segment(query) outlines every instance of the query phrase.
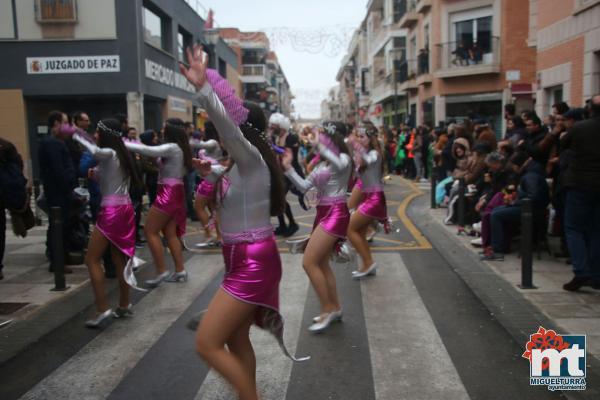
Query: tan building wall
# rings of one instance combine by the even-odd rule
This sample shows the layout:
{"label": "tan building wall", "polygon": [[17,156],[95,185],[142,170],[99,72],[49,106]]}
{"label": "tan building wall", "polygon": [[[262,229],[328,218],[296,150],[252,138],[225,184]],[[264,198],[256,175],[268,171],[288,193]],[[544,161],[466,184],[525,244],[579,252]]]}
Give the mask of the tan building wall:
{"label": "tan building wall", "polygon": [[[432,76],[442,64],[441,56],[443,52],[439,45],[451,41],[451,18],[453,14],[487,7],[493,11],[492,34],[499,37],[500,72],[481,75],[471,75],[467,73],[458,77],[446,78],[432,77],[419,85],[418,90],[410,93],[409,102],[417,105],[417,120],[420,124],[423,119],[421,104],[427,100],[435,100],[435,122],[445,118],[445,96],[488,93],[503,93],[503,100],[508,101],[509,83],[506,79],[506,72],[516,70],[520,71],[520,79],[512,84],[533,84],[536,79],[536,49],[528,46],[529,28],[529,4],[521,0],[442,0],[433,2],[428,12],[419,14],[419,22],[407,34],[407,48],[411,39],[415,34],[417,38],[417,51],[425,45],[424,27],[429,24],[430,36],[430,72]],[[408,56],[414,59],[414,54]]]}
{"label": "tan building wall", "polygon": [[[75,39],[112,39],[116,38],[116,23],[115,0],[77,0],[77,23],[70,25],[59,24],[57,27],[52,24],[41,24],[36,21],[35,14],[35,0],[20,0],[15,2],[16,6],[16,10],[18,33],[19,40],[38,40],[46,38]],[[4,3],[10,3],[10,0],[0,0]]]}
{"label": "tan building wall", "polygon": [[538,113],[543,115],[549,112],[551,104],[555,100],[551,92],[557,89],[562,89],[563,99],[573,106],[581,107],[587,99],[595,93],[600,92],[600,2],[594,1],[568,0],[564,1],[552,0],[538,0],[537,27],[537,56],[538,88],[536,109]]}
{"label": "tan building wall", "polygon": [[12,9],[12,0],[0,0],[0,39],[9,39],[14,38],[15,33],[14,31],[14,27]]}
{"label": "tan building wall", "polygon": [[27,130],[26,113],[22,90],[0,90],[0,137],[1,137],[11,142],[16,146],[19,153],[22,157],[25,164],[26,172],[26,176],[31,177],[31,158]]}

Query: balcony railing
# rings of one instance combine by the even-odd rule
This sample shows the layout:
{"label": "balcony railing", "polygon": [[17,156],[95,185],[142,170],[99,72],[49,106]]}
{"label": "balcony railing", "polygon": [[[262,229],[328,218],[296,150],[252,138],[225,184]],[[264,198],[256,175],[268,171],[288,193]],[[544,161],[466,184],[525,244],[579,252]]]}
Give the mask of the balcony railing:
{"label": "balcony railing", "polygon": [[431,8],[432,4],[432,0],[419,0],[417,3],[416,11],[419,13],[425,13]]}
{"label": "balcony railing", "polygon": [[247,64],[242,66],[242,81],[245,83],[259,83],[263,82],[265,83],[269,83],[269,79],[268,79],[266,66],[263,64]]}
{"label": "balcony railing", "polygon": [[398,83],[402,84],[403,83],[416,78],[418,70],[418,61],[414,59],[409,60],[398,61],[397,68],[397,77]]}
{"label": "balcony railing", "polygon": [[422,49],[419,53],[417,57],[418,67],[418,75],[429,74],[430,70],[429,65],[429,51],[426,49]]}
{"label": "balcony railing", "polygon": [[488,41],[477,43],[451,42],[437,45],[440,63],[436,72],[436,76],[446,78],[457,76],[480,74],[500,73],[500,38],[496,37],[491,37]]}
{"label": "balcony railing", "polygon": [[249,65],[243,65],[242,71],[242,75],[245,76],[266,76],[265,73],[265,65],[259,64],[251,64]]}
{"label": "balcony railing", "polygon": [[407,0],[407,11],[402,17],[400,21],[400,27],[403,28],[409,29],[418,22],[419,17],[417,11],[417,0]]}

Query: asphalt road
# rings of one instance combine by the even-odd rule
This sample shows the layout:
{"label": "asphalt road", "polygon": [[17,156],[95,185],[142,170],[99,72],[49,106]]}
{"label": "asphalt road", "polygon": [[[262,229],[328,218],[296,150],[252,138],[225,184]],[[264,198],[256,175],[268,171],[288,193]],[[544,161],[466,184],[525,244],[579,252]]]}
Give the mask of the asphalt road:
{"label": "asphalt road", "polygon": [[[307,331],[310,321],[318,312],[318,303],[301,265],[301,255],[288,254],[284,241],[279,242],[285,270],[280,290],[281,310],[286,322],[286,343],[291,353],[299,356],[310,355],[312,359],[303,363],[293,363],[284,357],[275,340],[257,328],[251,331],[257,357],[259,389],[264,399],[313,400],[327,399],[355,400],[444,399],[564,399],[562,394],[529,385],[529,364],[521,357],[525,343],[518,342],[458,274],[455,262],[446,256],[446,251],[437,249],[433,234],[425,235],[420,221],[412,222],[407,213],[411,201],[419,195],[414,186],[395,180],[387,185],[388,210],[400,231],[385,235],[380,233],[373,244],[375,258],[381,267],[377,276],[358,282],[351,279],[352,264],[334,265],[345,318],[325,333],[316,336]],[[194,350],[194,333],[184,327],[190,317],[206,308],[222,277],[222,258],[218,251],[186,252],[186,267],[191,275],[188,283],[166,284],[145,294],[136,293],[134,297],[134,318],[115,321],[102,331],[87,330],[82,324],[94,312],[90,306],[4,364],[0,365],[0,399],[234,399],[234,395],[218,375],[210,371]],[[312,225],[313,211],[304,212],[294,206],[301,228],[296,236],[306,235]],[[139,282],[154,274],[149,262],[138,275]],[[191,243],[200,238],[192,232],[187,238]]]}

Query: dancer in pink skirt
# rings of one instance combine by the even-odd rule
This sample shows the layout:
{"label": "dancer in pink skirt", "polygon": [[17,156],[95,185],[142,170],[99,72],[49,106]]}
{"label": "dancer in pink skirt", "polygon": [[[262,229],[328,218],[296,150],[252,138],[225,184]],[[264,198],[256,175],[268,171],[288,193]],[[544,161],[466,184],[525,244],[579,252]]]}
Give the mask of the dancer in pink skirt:
{"label": "dancer in pink skirt", "polygon": [[353,145],[354,151],[354,160],[357,165],[362,185],[361,189],[363,196],[356,212],[352,214],[348,231],[348,238],[362,259],[362,263],[357,271],[353,271],[353,278],[359,279],[376,273],[377,265],[373,260],[366,237],[367,230],[374,221],[386,222],[387,218],[386,202],[382,182],[383,171],[382,166],[382,151],[377,136],[377,131],[373,127],[359,128]]}
{"label": "dancer in pink skirt", "polygon": [[[72,138],[84,146],[98,162],[98,166],[89,174],[98,180],[102,198],[101,209],[98,215],[97,221],[90,237],[85,261],[88,268],[95,297],[96,307],[99,315],[85,323],[87,327],[98,328],[108,319],[112,316],[116,318],[124,317],[132,314],[129,298],[129,286],[125,277],[126,260],[134,258],[135,248],[135,214],[129,195],[129,183],[140,184],[132,161],[121,138],[120,129],[120,123],[114,119],[104,119],[99,122],[94,137],[98,145],[92,143],[76,134]],[[113,311],[109,308],[104,285],[104,273],[100,262],[108,246],[110,249],[113,262],[116,267],[119,284],[119,306]]]}
{"label": "dancer in pink skirt", "polygon": [[[249,335],[250,326],[254,324],[271,332],[287,355],[283,342],[283,320],[279,312],[279,283],[282,273],[281,262],[269,217],[278,215],[284,210],[284,181],[277,159],[265,134],[266,120],[261,108],[253,103],[242,104],[226,81],[213,70],[207,70],[207,57],[197,45],[193,50],[187,49],[189,69],[180,64],[181,71],[198,90],[198,99],[217,129],[223,146],[231,158],[231,164],[226,173],[216,183],[219,220],[223,239],[223,255],[225,263],[225,275],[222,283],[199,324],[196,339],[197,350],[206,362],[234,386],[242,400],[254,400],[258,398],[256,386],[256,361]],[[196,166],[204,176],[212,174],[210,162],[195,160]]]}
{"label": "dancer in pink skirt", "polygon": [[[215,190],[215,185],[204,178],[197,187],[194,207],[204,230],[205,236],[205,241],[196,245],[199,248],[207,248],[220,246],[221,242],[221,236],[216,218],[214,220],[214,228],[216,235],[216,239],[211,232],[211,214],[214,218]],[[211,121],[205,122],[205,132],[203,141],[197,140],[190,141],[190,145],[194,150],[198,150],[198,159],[209,161],[217,170],[225,171],[223,152],[219,142],[218,133]]]}
{"label": "dancer in pink skirt", "polygon": [[[160,157],[157,196],[148,214],[144,229],[145,235],[155,263],[158,276],[154,279],[146,281],[147,286],[156,287],[164,281],[169,282],[187,281],[187,273],[184,269],[181,238],[186,232],[186,218],[185,197],[183,179],[187,172],[193,168],[191,150],[182,120],[173,118],[167,120],[164,127],[164,135],[166,143],[158,146],[148,146],[141,144],[128,142],[124,143],[129,150],[149,157]],[[160,236],[161,230],[165,238],[175,265],[175,272],[172,273],[166,269],[163,245]]]}
{"label": "dancer in pink skirt", "polygon": [[306,179],[301,178],[291,166],[291,156],[289,152],[283,159],[285,174],[300,192],[305,192],[315,186],[318,191],[318,199],[317,213],[310,238],[304,253],[303,266],[319,299],[321,307],[321,314],[313,319],[313,323],[308,330],[312,332],[321,332],[327,329],[332,322],[342,320],[342,310],[337,292],[335,276],[329,264],[329,259],[339,242],[345,240],[350,218],[345,196],[352,171],[352,163],[344,138],[346,127],[342,122],[325,122],[323,133],[316,135],[313,146],[318,147],[319,155],[324,162],[318,164]]}

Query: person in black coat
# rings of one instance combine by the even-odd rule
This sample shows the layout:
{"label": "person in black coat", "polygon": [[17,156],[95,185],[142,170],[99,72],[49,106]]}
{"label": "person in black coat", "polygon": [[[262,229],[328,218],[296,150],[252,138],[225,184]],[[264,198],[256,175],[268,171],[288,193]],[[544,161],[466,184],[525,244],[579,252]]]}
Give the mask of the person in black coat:
{"label": "person in black coat", "polygon": [[560,137],[561,149],[571,151],[571,156],[564,177],[563,183],[567,190],[567,197],[565,211],[565,226],[567,242],[572,261],[574,278],[563,286],[564,290],[573,291],[577,290],[584,286],[590,286],[600,290],[600,94],[592,98],[591,106],[591,119],[577,123]]}
{"label": "person in black coat", "polygon": [[[45,197],[48,209],[58,206],[61,210],[61,218],[63,222],[63,250],[66,254],[69,235],[69,211],[73,196],[73,190],[77,185],[77,175],[67,147],[64,141],[69,137],[73,130],[68,121],[67,115],[60,111],[53,111],[49,114],[48,123],[49,136],[40,141],[38,156],[41,180],[43,185]],[[55,228],[50,224],[47,233],[47,239],[48,253],[50,257],[50,271],[53,272],[53,263],[55,259],[53,252],[53,232]],[[68,268],[64,272],[71,272]]]}
{"label": "person in black coat", "polygon": [[[23,171],[23,162],[21,157],[18,153],[15,146],[10,142],[1,138],[0,139],[0,166],[9,163],[13,163],[19,166]],[[3,197],[8,194],[4,192],[4,188],[0,188],[0,262],[0,279],[1,281],[4,277],[2,270],[4,266],[3,263],[3,259],[5,251],[6,235],[6,205],[4,204]]]}

